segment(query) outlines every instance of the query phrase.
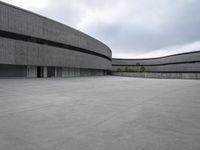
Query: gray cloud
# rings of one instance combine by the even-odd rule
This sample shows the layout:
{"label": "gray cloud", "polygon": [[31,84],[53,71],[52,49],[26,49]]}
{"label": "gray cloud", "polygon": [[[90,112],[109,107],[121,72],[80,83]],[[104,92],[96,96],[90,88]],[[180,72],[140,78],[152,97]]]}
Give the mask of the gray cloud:
{"label": "gray cloud", "polygon": [[[200,40],[199,28],[200,24],[200,1],[192,1],[188,2],[180,1],[177,3],[172,2],[171,5],[176,5],[171,8],[167,6],[168,7],[166,11],[163,16],[156,15],[157,11],[156,10],[152,12],[144,18],[140,24],[131,24],[125,20],[133,19],[134,21],[134,17],[130,18],[132,16],[128,16],[123,21],[123,19],[118,22],[111,25],[107,25],[103,23],[101,25],[101,29],[99,24],[92,27],[95,28],[91,31],[97,35],[101,35],[102,39],[106,41],[111,41],[112,46],[119,51],[127,52],[131,52],[135,51],[135,53],[152,51],[156,49],[160,49],[164,47],[167,47],[175,45],[179,45],[194,42]],[[146,13],[149,13],[149,9],[145,9]],[[163,8],[157,8],[159,13],[159,9]],[[161,20],[161,22],[165,22],[160,24],[159,24]],[[139,13],[137,17],[140,17]],[[151,18],[155,18],[151,21]],[[151,24],[157,24],[154,26]],[[156,4],[154,7],[157,7]],[[152,8],[150,9],[156,9]]]}

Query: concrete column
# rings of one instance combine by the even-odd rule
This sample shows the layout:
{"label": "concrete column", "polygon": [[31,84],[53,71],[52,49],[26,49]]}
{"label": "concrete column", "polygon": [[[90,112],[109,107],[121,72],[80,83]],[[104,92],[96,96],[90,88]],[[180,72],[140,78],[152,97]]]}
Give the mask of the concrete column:
{"label": "concrete column", "polygon": [[43,67],[43,77],[46,78],[47,78],[47,67]]}
{"label": "concrete column", "polygon": [[35,66],[27,66],[27,77],[33,78],[37,77],[37,67]]}
{"label": "concrete column", "polygon": [[55,68],[55,77],[58,77],[58,75],[57,72],[58,74],[57,67],[55,67]]}

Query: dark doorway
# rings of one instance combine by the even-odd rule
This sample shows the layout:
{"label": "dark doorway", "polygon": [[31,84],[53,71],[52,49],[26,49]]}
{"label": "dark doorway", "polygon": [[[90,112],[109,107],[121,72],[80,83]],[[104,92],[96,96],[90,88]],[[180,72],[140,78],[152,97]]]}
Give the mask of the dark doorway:
{"label": "dark doorway", "polygon": [[27,68],[26,66],[10,65],[6,65],[0,64],[0,77],[26,77],[27,75]]}
{"label": "dark doorway", "polygon": [[43,76],[43,67],[39,66],[37,68],[37,76],[38,78],[42,78]]}
{"label": "dark doorway", "polygon": [[55,77],[55,67],[47,67],[47,77]]}

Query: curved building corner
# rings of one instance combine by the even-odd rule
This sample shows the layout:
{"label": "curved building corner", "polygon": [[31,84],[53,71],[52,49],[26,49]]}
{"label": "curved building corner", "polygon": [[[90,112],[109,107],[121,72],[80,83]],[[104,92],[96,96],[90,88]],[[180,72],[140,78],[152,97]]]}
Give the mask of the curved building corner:
{"label": "curved building corner", "polygon": [[0,3],[0,72],[0,77],[59,77],[80,76],[105,75],[111,71],[111,61],[112,53],[109,47],[97,40],[85,34],[70,27],[47,18],[17,7],[1,2]]}

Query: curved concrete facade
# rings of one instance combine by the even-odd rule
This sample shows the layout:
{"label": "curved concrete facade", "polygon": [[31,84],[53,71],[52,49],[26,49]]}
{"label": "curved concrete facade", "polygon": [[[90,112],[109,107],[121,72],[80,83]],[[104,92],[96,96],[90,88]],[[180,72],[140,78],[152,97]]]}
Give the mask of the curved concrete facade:
{"label": "curved concrete facade", "polygon": [[40,76],[44,77],[48,76],[70,76],[93,75],[101,75],[111,70],[111,59],[112,53],[109,47],[97,40],[87,35],[72,28],[47,18],[2,2],[0,2],[0,71],[0,76],[24,76],[33,77]]}
{"label": "curved concrete facade", "polygon": [[200,72],[200,51],[196,51],[194,52],[190,52],[186,53],[178,54],[162,57],[157,58],[141,59],[117,59],[113,58],[112,61],[112,71],[122,71],[141,72],[161,72],[166,73],[164,72],[171,73],[185,73]]}

